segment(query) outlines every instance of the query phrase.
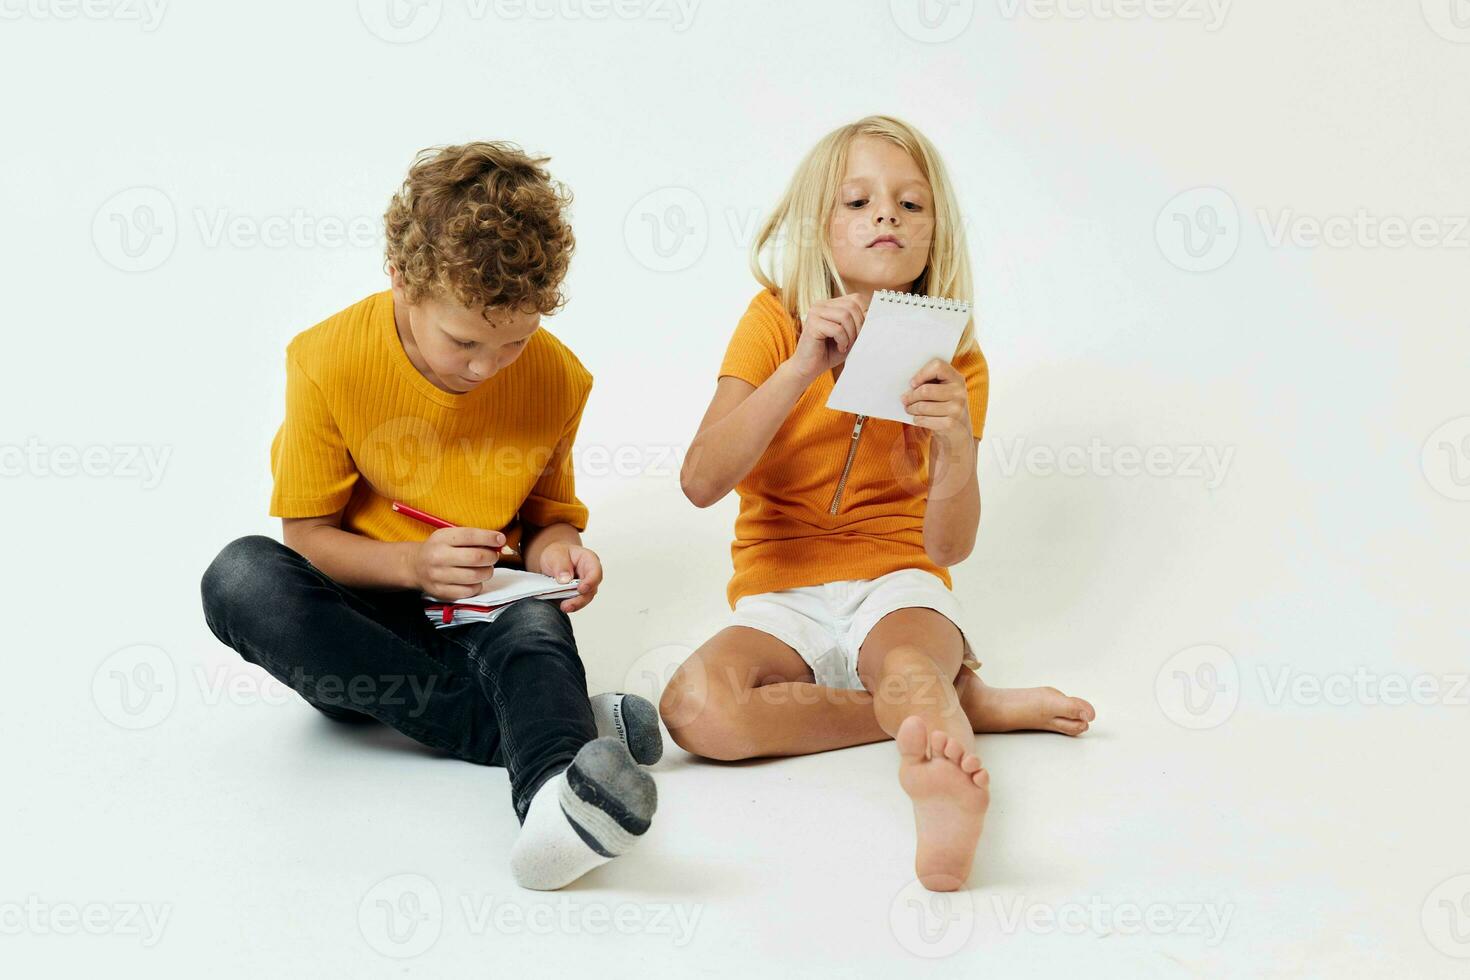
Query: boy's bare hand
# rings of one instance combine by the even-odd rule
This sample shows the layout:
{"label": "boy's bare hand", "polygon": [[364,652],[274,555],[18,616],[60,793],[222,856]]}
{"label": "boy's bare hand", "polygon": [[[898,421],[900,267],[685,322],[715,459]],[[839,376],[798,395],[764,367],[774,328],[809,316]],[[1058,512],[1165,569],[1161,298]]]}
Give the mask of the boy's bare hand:
{"label": "boy's bare hand", "polygon": [[501,532],[469,527],[439,528],[420,544],[413,556],[413,575],[419,589],[424,593],[444,600],[463,600],[480,593],[484,585],[492,576],[506,538]]}
{"label": "boy's bare hand", "polygon": [[562,542],[554,542],[546,546],[540,553],[540,569],[542,573],[564,583],[576,578],[580,580],[577,588],[578,596],[562,601],[560,608],[568,614],[587,606],[594,598],[603,577],[603,572],[600,559],[591,549],[579,545]]}

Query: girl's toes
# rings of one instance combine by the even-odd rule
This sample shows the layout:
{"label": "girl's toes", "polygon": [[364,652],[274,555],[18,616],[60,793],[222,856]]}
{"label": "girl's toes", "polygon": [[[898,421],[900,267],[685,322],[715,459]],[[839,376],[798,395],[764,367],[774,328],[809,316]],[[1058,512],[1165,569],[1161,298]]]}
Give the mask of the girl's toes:
{"label": "girl's toes", "polygon": [[923,762],[928,744],[922,719],[917,716],[910,716],[902,722],[895,739],[900,754],[903,759],[910,762]]}
{"label": "girl's toes", "polygon": [[1096,714],[1092,705],[1084,700],[1079,698],[1072,699],[1074,709],[1070,712],[1071,716],[1089,723],[1095,720]]}
{"label": "girl's toes", "polygon": [[1054,728],[1061,733],[1074,736],[1078,735],[1087,730],[1088,726],[1087,722],[1076,719],[1064,717],[1059,717],[1054,720]]}
{"label": "girl's toes", "polygon": [[982,789],[987,789],[989,781],[989,771],[982,768],[974,773],[971,778],[975,785]]}
{"label": "girl's toes", "polygon": [[962,745],[956,739],[950,738],[944,752],[945,758],[955,764],[959,764],[966,754]]}
{"label": "girl's toes", "polygon": [[960,764],[961,769],[968,774],[973,774],[981,769],[982,765],[977,756],[973,755],[965,755]]}
{"label": "girl's toes", "polygon": [[931,758],[937,758],[943,756],[949,739],[948,735],[943,731],[939,729],[935,729],[930,734],[929,741]]}

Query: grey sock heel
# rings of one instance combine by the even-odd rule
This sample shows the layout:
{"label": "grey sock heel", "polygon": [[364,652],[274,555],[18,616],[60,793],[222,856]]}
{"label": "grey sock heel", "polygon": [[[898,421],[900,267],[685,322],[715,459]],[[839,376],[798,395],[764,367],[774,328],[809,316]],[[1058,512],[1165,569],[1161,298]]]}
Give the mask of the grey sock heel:
{"label": "grey sock heel", "polygon": [[614,692],[597,695],[590,700],[599,736],[618,738],[625,744],[635,760],[641,765],[652,765],[659,761],[663,752],[663,742],[657,709],[646,699],[637,695]]}
{"label": "grey sock heel", "polygon": [[559,800],[563,811],[585,843],[603,857],[615,857],[629,850],[648,829],[657,806],[657,792],[653,779],[639,767],[622,742],[618,738],[604,737],[588,743],[578,752],[566,774],[565,783],[560,787]]}

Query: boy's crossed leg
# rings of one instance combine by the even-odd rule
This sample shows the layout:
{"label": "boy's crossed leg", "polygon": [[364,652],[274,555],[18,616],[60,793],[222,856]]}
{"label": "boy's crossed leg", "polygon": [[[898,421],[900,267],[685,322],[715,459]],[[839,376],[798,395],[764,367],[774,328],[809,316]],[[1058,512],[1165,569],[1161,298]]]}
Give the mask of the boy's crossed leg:
{"label": "boy's crossed leg", "polygon": [[[567,614],[553,604],[530,598],[507,608],[496,621],[437,631],[423,617],[421,597],[411,592],[370,592],[341,586],[292,549],[264,536],[249,536],[227,545],[205,573],[200,587],[208,625],[220,640],[297,691],[326,715],[341,720],[382,722],[416,740],[467,761],[508,768],[516,815],[524,822],[510,861],[517,882],[534,889],[558,888],[631,848],[647,829],[656,805],[656,789],[636,762],[656,760],[659,747],[640,706],[619,695],[598,707],[587,700],[585,674]],[[599,737],[599,707],[610,713],[616,736]]]}

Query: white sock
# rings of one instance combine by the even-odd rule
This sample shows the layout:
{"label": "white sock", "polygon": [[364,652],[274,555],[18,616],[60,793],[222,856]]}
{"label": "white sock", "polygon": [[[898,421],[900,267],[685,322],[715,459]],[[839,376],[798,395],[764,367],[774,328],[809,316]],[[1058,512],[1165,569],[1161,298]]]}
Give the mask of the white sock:
{"label": "white sock", "polygon": [[656,804],[656,791],[651,777],[638,768],[625,746],[615,738],[600,738],[584,746],[569,768],[545,781],[534,796],[511,854],[511,871],[518,885],[535,890],[557,890],[632,848],[647,830]]}
{"label": "white sock", "polygon": [[620,739],[640,765],[652,765],[660,759],[663,751],[663,742],[656,708],[649,701],[637,695],[613,692],[596,695],[590,701],[599,737],[614,737]]}

